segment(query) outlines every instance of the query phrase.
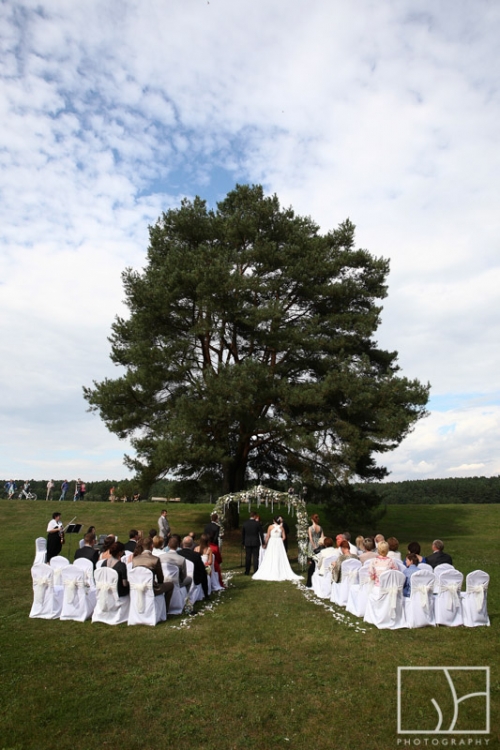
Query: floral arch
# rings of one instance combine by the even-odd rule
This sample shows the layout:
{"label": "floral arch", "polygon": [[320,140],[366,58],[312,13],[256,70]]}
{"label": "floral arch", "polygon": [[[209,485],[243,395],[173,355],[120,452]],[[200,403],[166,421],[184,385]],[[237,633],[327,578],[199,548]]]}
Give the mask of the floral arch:
{"label": "floral arch", "polygon": [[276,505],[278,510],[283,506],[287,508],[289,514],[295,515],[296,519],[298,550],[298,562],[303,567],[307,561],[307,554],[308,538],[307,531],[309,525],[305,501],[293,493],[281,492],[259,485],[249,490],[245,490],[237,493],[232,493],[219,497],[212,512],[218,514],[220,526],[220,537],[224,535],[224,520],[227,509],[231,503],[237,503],[239,513],[241,503],[248,505],[248,513],[252,511],[252,505],[258,509],[261,505],[270,506],[273,513]]}

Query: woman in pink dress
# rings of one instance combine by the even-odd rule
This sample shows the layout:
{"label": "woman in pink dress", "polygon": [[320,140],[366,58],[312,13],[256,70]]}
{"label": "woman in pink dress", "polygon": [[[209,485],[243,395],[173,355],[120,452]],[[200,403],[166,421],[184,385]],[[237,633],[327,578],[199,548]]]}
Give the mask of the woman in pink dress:
{"label": "woman in pink dress", "polygon": [[380,575],[388,570],[398,570],[398,567],[394,560],[388,557],[389,545],[386,541],[378,542],[378,555],[370,560],[368,565],[369,575],[375,586],[380,586]]}

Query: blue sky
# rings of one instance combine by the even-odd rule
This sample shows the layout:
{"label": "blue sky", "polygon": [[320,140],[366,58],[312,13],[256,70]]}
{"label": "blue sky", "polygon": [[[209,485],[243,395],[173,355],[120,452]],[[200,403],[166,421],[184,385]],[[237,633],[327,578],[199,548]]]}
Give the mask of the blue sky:
{"label": "blue sky", "polygon": [[121,459],[127,448],[86,411],[80,387],[114,374],[107,338],[115,314],[124,314],[121,270],[144,265],[149,226],[165,210],[198,193],[212,205],[238,182],[259,182],[299,213],[312,216],[325,232],[348,217],[357,225],[357,244],[391,260],[391,273],[378,340],[383,347],[398,351],[402,373],[432,383],[431,413],[395,452],[384,459],[396,479],[500,473],[499,343],[500,338],[498,197],[500,168],[499,11],[497,3],[369,2],[253,0],[167,0],[70,3],[20,1],[1,3],[0,103],[2,127],[0,133],[0,435],[0,475],[97,479],[127,475]]}

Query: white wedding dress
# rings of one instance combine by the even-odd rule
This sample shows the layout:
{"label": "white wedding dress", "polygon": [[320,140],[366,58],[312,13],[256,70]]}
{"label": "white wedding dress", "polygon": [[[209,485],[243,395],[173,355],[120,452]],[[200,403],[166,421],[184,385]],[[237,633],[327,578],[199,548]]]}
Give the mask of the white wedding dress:
{"label": "white wedding dress", "polygon": [[275,581],[296,580],[301,580],[302,576],[296,575],[291,568],[283,543],[281,527],[277,526],[272,526],[263,560],[257,571],[252,577],[255,580]]}

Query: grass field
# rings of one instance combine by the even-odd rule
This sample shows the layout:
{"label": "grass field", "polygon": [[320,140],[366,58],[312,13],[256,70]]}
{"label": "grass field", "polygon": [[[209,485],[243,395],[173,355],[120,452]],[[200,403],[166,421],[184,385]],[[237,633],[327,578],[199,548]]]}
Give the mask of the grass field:
{"label": "grass field", "polygon": [[[94,523],[99,533],[115,532],[124,540],[130,527],[150,530],[159,516],[159,505],[1,501],[0,651],[1,679],[0,749],[6,750],[90,748],[163,749],[237,750],[244,748],[348,749],[378,750],[405,746],[397,733],[397,666],[491,666],[491,735],[472,739],[498,748],[500,676],[499,669],[500,586],[499,561],[500,505],[391,506],[377,531],[398,537],[402,548],[416,538],[429,553],[432,538],[443,538],[455,564],[465,574],[479,567],[491,574],[489,596],[490,628],[432,628],[383,632],[319,605],[294,584],[255,582],[242,575],[239,533],[227,534],[223,551],[225,570],[233,570],[229,589],[193,618],[174,617],[154,628],[37,620],[27,618],[32,602],[30,570],[34,555],[34,538],[43,535],[53,510],[62,509],[65,523],[76,514],[85,527]],[[211,509],[206,505],[171,505],[168,513],[173,532],[201,531]],[[422,672],[414,684],[415,696],[442,689]],[[296,570],[296,550],[292,543],[290,557]],[[480,715],[484,705],[479,702],[472,712]],[[328,534],[343,530],[325,526]],[[70,552],[68,539],[63,554]]]}

